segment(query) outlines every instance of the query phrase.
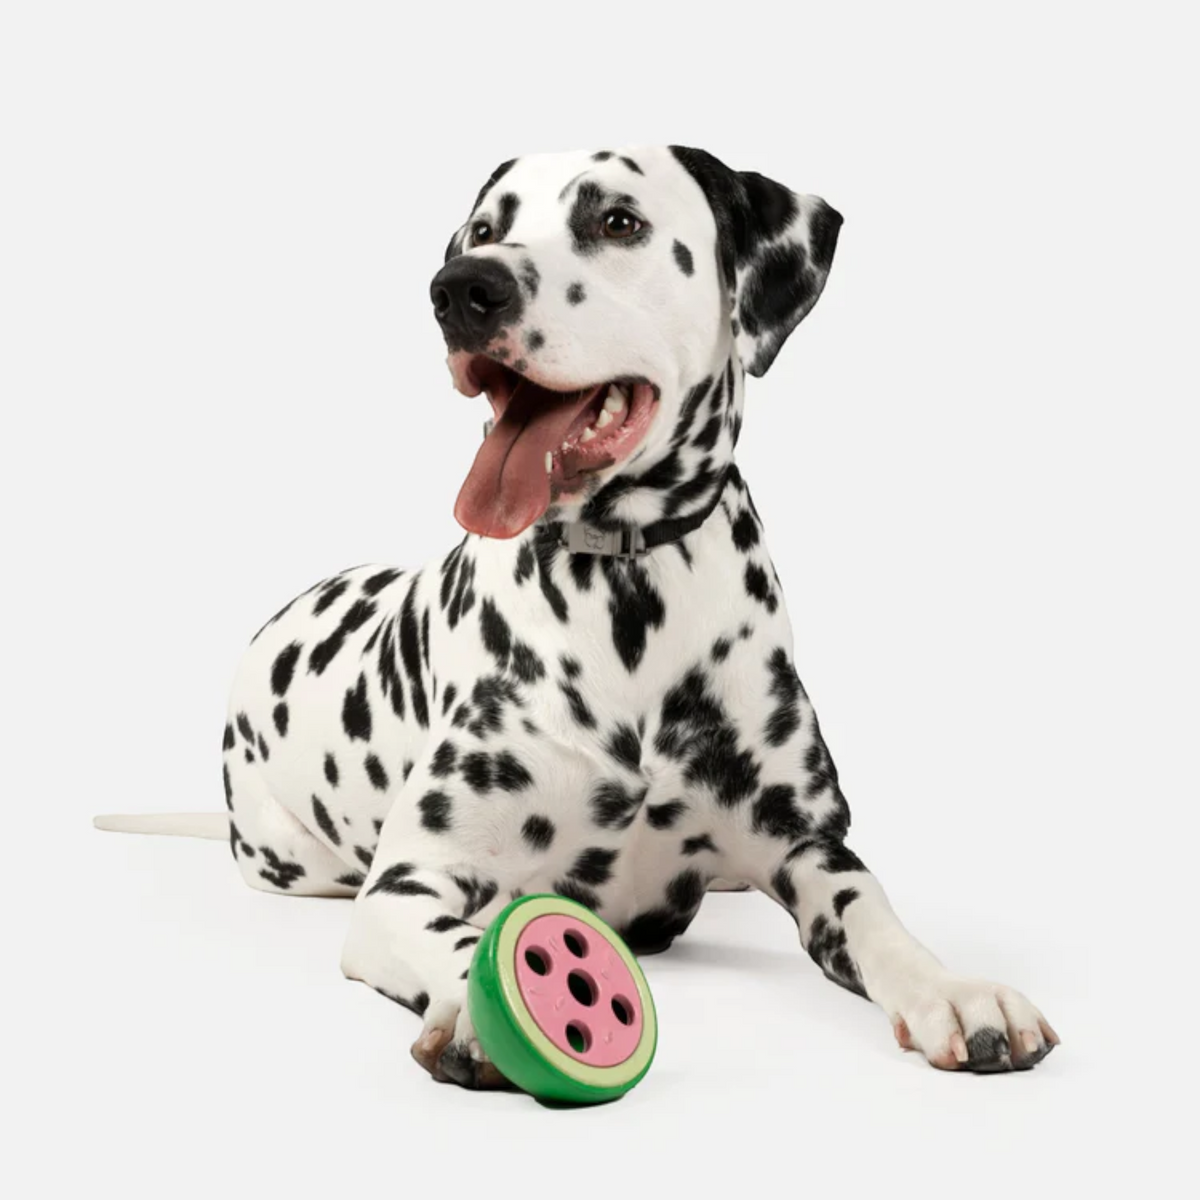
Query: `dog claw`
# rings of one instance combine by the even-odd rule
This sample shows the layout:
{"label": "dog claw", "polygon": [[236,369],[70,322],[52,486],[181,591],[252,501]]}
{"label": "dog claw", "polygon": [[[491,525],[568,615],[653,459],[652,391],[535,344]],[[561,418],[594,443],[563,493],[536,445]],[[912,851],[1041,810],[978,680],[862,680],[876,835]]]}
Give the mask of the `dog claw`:
{"label": "dog claw", "polygon": [[410,1049],[413,1059],[436,1080],[443,1083],[447,1078],[440,1065],[444,1050],[452,1036],[452,1031],[433,1028],[424,1031]]}
{"label": "dog claw", "polygon": [[960,1064],[964,1064],[968,1062],[970,1057],[966,1042],[961,1032],[954,1032],[950,1038],[950,1047],[956,1061]]}

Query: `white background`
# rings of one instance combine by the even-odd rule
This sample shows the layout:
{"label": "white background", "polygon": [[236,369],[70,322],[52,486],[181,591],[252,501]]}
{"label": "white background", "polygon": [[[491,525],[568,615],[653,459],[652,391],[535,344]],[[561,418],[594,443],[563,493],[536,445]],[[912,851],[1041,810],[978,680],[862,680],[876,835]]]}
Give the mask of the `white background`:
{"label": "white background", "polygon": [[[67,1185],[123,1196],[584,1195],[617,1186],[670,1195],[1048,1195],[1141,1183],[1177,1195],[1193,1088],[1197,688],[1196,70],[1184,4],[566,4],[61,4],[7,3],[0,18],[0,367],[3,527],[4,1090],[14,1142],[4,1168],[29,1196]],[[740,463],[755,493],[796,626],[799,658],[856,817],[851,843],[878,872],[906,923],[949,964],[1026,990],[1065,1041],[1034,1073],[998,1078],[944,1076],[896,1049],[883,1014],[826,983],[800,952],[787,917],[761,897],[716,896],[671,955],[646,961],[663,1028],[658,1062],[639,1090],[605,1110],[549,1112],[527,1098],[434,1086],[407,1058],[417,1021],[337,973],[345,905],[262,896],[242,886],[222,845],[95,834],[94,812],[217,809],[225,692],[247,637],[287,598],[340,567],[368,560],[416,564],[458,539],[450,507],[478,440],[484,409],[452,392],[426,293],[446,241],[494,165],[524,151],[671,141],[696,145],[831,201],[847,218],[825,298],[750,395]]]}

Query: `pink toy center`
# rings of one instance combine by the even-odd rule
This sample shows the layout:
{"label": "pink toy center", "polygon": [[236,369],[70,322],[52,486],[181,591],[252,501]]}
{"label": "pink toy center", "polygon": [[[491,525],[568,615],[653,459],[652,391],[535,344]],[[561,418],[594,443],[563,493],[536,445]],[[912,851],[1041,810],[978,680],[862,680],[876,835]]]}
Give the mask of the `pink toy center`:
{"label": "pink toy center", "polygon": [[521,996],[539,1028],[559,1050],[592,1067],[611,1067],[627,1060],[639,1044],[644,1023],[637,987],[630,969],[608,940],[591,927],[570,916],[547,914],[533,919],[521,933],[516,948],[516,977]]}

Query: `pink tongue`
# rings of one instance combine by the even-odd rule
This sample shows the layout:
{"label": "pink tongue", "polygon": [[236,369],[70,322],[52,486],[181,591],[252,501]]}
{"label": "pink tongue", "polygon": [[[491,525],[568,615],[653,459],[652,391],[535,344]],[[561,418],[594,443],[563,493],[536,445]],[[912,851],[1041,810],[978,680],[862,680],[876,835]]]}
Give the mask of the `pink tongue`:
{"label": "pink tongue", "polygon": [[520,381],[501,416],[479,450],[458,496],[454,510],[457,521],[468,531],[488,537],[507,538],[517,535],[540,517],[551,503],[550,478],[545,466],[545,455],[559,449],[574,421],[594,397],[594,391],[569,402],[527,380]]}

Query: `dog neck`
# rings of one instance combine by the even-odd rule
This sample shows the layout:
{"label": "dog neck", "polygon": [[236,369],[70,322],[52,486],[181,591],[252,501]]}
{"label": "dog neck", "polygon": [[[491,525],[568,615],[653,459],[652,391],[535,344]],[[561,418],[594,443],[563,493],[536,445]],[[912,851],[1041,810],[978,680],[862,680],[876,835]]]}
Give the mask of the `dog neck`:
{"label": "dog neck", "polygon": [[706,375],[691,386],[681,388],[678,403],[671,405],[666,395],[659,402],[665,406],[659,420],[674,412],[674,425],[664,436],[661,432],[644,454],[636,454],[624,471],[604,483],[575,510],[548,511],[546,522],[575,522],[606,533],[632,529],[663,529],[672,522],[679,522],[680,537],[692,519],[708,515],[717,502],[730,467],[741,428],[744,394],[744,372],[730,342],[709,366]]}
{"label": "dog neck", "polygon": [[686,538],[710,518],[731,480],[740,482],[733,456],[741,428],[744,396],[744,372],[730,339],[711,363],[704,377],[692,385],[680,387],[677,404],[664,394],[660,419],[674,420],[673,426],[650,441],[644,453],[636,453],[624,471],[603,483],[581,504],[551,507],[538,522],[516,538],[500,540],[470,537],[489,558],[512,559],[515,572],[533,551],[539,558],[550,549],[620,559],[644,558],[657,548]]}

